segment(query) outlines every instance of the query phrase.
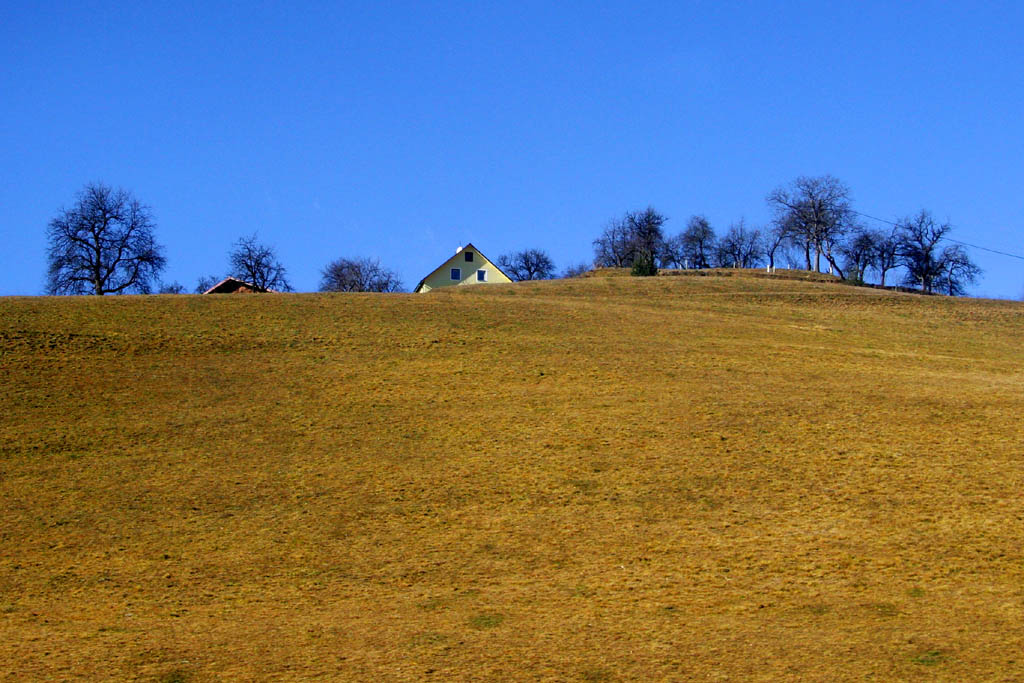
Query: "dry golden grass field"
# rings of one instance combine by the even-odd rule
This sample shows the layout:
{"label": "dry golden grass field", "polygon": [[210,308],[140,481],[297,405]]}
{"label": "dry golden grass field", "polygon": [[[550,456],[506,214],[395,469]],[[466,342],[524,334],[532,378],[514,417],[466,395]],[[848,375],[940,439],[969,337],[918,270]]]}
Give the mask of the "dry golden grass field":
{"label": "dry golden grass field", "polygon": [[0,679],[322,680],[1023,680],[1024,657],[1024,303],[926,297],[749,274],[730,277],[600,277],[397,295],[331,294],[0,299]]}

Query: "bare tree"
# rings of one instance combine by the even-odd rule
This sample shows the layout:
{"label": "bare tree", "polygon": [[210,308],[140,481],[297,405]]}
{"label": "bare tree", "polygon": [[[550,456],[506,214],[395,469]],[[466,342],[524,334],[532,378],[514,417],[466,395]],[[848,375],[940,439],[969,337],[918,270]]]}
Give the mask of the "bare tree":
{"label": "bare tree", "polygon": [[775,223],[770,229],[766,230],[763,239],[763,244],[765,255],[768,259],[767,268],[768,272],[774,272],[776,256],[781,248],[784,252],[787,245],[791,240],[788,230],[784,224]]}
{"label": "bare tree", "polygon": [[185,288],[179,282],[175,281],[170,283],[160,283],[156,293],[163,294],[185,294]]}
{"label": "bare tree", "polygon": [[707,218],[702,215],[695,215],[690,218],[684,231],[677,236],[678,252],[678,259],[684,268],[709,268],[714,257],[716,245],[716,236]]}
{"label": "bare tree", "polygon": [[154,235],[155,224],[149,207],[141,204],[131,193],[121,189],[114,189],[102,183],[90,183],[78,194],[75,205],[69,209],[62,209],[59,215],[50,221],[47,232],[48,242],[47,293],[52,294],[89,294],[150,293],[166,263],[162,246],[156,243]]}
{"label": "bare tree", "polygon": [[665,239],[662,244],[661,252],[659,256],[659,260],[662,267],[669,268],[685,268],[686,264],[684,257],[682,239],[682,235],[680,234]]}
{"label": "bare tree", "polygon": [[287,279],[285,267],[277,260],[276,253],[273,248],[258,241],[257,234],[251,236],[240,238],[229,256],[229,267],[231,276],[251,284],[262,290],[285,291],[293,291]]}
{"label": "bare tree", "polygon": [[320,291],[325,292],[402,292],[402,282],[397,274],[381,266],[379,260],[364,258],[353,259],[339,258],[326,266],[322,271]]}
{"label": "bare tree", "polygon": [[562,278],[572,278],[579,277],[591,270],[591,265],[584,263],[567,266],[560,276]]}
{"label": "bare tree", "polygon": [[624,219],[612,219],[606,226],[600,237],[593,241],[595,252],[594,267],[624,267],[631,265],[633,255],[632,240],[628,224]]}
{"label": "bare tree", "polygon": [[789,185],[773,190],[767,197],[767,201],[774,210],[776,224],[783,227],[803,248],[807,269],[812,271],[811,250],[815,253],[813,270],[821,271],[821,256],[825,255],[830,267],[842,278],[843,273],[836,259],[838,255],[836,247],[846,232],[852,227],[854,215],[850,206],[849,189],[841,182],[830,175],[818,177],[799,177]]}
{"label": "bare tree", "polygon": [[630,267],[641,261],[654,263],[662,254],[664,242],[663,226],[667,219],[651,207],[641,211],[627,212],[623,218],[610,221],[601,236],[594,241],[596,267]]}
{"label": "bare tree", "polygon": [[943,275],[940,281],[941,286],[949,296],[958,296],[966,294],[966,283],[974,284],[982,272],[981,268],[972,262],[964,249],[959,245],[946,246],[942,253],[943,269]]}
{"label": "bare tree", "polygon": [[894,228],[887,234],[880,232],[876,233],[876,242],[872,265],[874,269],[878,271],[880,278],[880,286],[885,287],[886,283],[886,275],[888,271],[897,268],[900,264],[900,244],[898,228]]}
{"label": "bare tree", "polygon": [[[829,273],[837,275],[842,279],[847,279],[847,275],[839,264],[839,258],[844,253],[843,249],[846,244],[846,236],[842,233],[828,235],[822,242],[822,252],[825,256],[829,267]],[[856,230],[860,227],[852,223],[847,226],[846,230]]]}
{"label": "bare tree", "polygon": [[649,206],[643,211],[630,213],[625,216],[631,228],[634,241],[634,267],[638,259],[655,265],[663,251],[664,239],[663,228],[667,218]]}
{"label": "bare tree", "polygon": [[499,257],[498,264],[501,269],[516,281],[549,279],[554,277],[555,268],[553,261],[546,252],[536,249],[529,249],[509,254],[504,254]]}
{"label": "bare tree", "polygon": [[899,254],[900,262],[908,271],[904,282],[909,286],[919,287],[926,293],[944,291],[952,296],[964,293],[966,284],[975,282],[982,270],[971,262],[965,250],[957,245],[941,248],[940,243],[952,229],[949,223],[937,223],[928,211],[922,210],[915,216],[906,218],[898,223]]}
{"label": "bare tree", "polygon": [[847,279],[859,283],[864,283],[867,271],[875,262],[879,241],[885,237],[877,232],[861,228],[854,233],[840,247],[840,252],[844,259]]}
{"label": "bare tree", "polygon": [[938,280],[942,277],[944,269],[941,263],[941,250],[939,243],[952,228],[948,223],[938,224],[927,210],[922,210],[915,216],[905,218],[898,222],[900,263],[907,269],[905,284],[912,287],[920,287],[925,293],[932,293]]}
{"label": "bare tree", "polygon": [[197,284],[194,292],[198,294],[203,294],[223,279],[215,275],[209,275],[207,276],[200,276],[197,280]]}
{"label": "bare tree", "polygon": [[743,219],[737,223],[733,224],[725,235],[719,241],[716,253],[716,260],[719,267],[750,268],[757,266],[764,250],[760,230],[747,228]]}

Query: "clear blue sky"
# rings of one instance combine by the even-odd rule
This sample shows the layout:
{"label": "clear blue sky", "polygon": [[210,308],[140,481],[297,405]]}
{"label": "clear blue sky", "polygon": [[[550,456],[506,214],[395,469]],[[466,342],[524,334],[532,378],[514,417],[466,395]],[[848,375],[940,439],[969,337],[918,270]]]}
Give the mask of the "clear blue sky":
{"label": "clear blue sky", "polygon": [[[954,238],[1024,255],[1024,4],[949,2],[526,2],[127,3],[6,2],[0,10],[0,294],[39,294],[44,287],[46,223],[90,180],[124,187],[153,208],[169,263],[163,278],[193,288],[199,275],[224,273],[230,244],[253,231],[276,248],[297,291],[315,290],[321,268],[336,256],[377,256],[412,286],[467,240],[491,257],[530,246],[546,249],[560,266],[592,259],[591,242],[609,218],[650,204],[670,217],[669,232],[678,232],[692,213],[704,213],[720,233],[741,216],[754,225],[768,222],[765,193],[799,175],[833,174],[851,186],[856,209],[891,220],[926,207],[955,226]],[[1024,296],[1024,261],[971,250],[986,273],[972,294],[1008,298]]]}

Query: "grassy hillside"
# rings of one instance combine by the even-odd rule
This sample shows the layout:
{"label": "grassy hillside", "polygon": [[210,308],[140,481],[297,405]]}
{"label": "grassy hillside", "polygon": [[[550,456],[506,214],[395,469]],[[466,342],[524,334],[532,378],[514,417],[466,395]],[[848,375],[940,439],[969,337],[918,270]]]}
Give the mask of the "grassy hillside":
{"label": "grassy hillside", "polygon": [[1024,306],[1015,303],[929,298],[812,282],[750,277],[599,278],[465,288],[422,295],[304,295],[0,299],[0,677],[164,680],[339,678],[371,680],[728,678],[749,679],[1024,679]]}

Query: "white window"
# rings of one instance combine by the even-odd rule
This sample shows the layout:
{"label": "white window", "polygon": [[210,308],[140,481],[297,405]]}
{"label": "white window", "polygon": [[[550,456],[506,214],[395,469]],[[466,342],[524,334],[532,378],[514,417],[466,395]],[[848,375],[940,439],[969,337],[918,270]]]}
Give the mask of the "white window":
{"label": "white window", "polygon": [[476,278],[478,282],[487,282],[487,270],[481,269],[476,271]]}
{"label": "white window", "polygon": [[451,281],[461,281],[461,268],[451,268],[450,277]]}

